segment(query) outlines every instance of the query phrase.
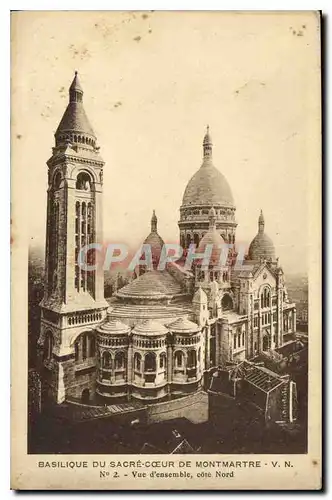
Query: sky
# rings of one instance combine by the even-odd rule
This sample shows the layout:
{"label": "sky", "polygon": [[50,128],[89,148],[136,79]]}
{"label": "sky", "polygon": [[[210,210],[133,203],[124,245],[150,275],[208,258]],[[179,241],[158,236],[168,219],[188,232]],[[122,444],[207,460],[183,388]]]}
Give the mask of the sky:
{"label": "sky", "polygon": [[54,134],[68,102],[68,89],[77,69],[84,92],[84,107],[97,136],[104,167],[104,235],[106,240],[140,244],[150,231],[150,219],[154,208],[158,217],[158,232],[166,242],[178,241],[179,208],[186,185],[202,163],[202,141],[208,123],[214,145],[213,156],[215,166],[223,173],[230,184],[236,205],[237,241],[249,243],[256,234],[260,209],[264,211],[266,232],[274,242],[277,254],[286,272],[306,272],[309,247],[316,243],[311,241],[308,221],[310,216],[311,169],[319,161],[317,145],[320,139],[319,21],[314,13],[298,13],[116,12],[17,12],[12,15],[12,180],[22,187],[19,203],[24,204],[27,234],[33,246],[44,246],[46,220],[47,162],[54,144]]}

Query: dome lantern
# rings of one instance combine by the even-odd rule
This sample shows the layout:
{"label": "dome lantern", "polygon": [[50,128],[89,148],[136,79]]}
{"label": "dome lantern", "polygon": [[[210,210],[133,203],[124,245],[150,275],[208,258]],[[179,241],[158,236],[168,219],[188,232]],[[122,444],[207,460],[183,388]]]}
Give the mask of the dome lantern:
{"label": "dome lantern", "polygon": [[259,233],[263,233],[264,231],[265,222],[263,212],[261,209],[260,214],[258,221],[258,225]]}
{"label": "dome lantern", "polygon": [[209,131],[209,125],[207,125],[207,128],[206,133],[204,137],[203,144],[203,158],[206,159],[212,159],[212,149],[213,145],[211,137]]}
{"label": "dome lantern", "polygon": [[153,214],[151,220],[151,232],[157,232],[157,224],[158,220],[156,214],[155,215],[155,210],[153,210]]}

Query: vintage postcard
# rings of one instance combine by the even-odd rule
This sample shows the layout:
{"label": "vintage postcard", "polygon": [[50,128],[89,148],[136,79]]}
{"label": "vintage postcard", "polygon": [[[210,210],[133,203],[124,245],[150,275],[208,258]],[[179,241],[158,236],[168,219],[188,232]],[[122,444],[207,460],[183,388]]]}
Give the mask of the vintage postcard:
{"label": "vintage postcard", "polygon": [[23,11],[11,15],[12,281],[12,320],[11,488],[21,490],[154,490],[316,490],[322,488],[321,443],[321,340],[321,13],[299,12]]}

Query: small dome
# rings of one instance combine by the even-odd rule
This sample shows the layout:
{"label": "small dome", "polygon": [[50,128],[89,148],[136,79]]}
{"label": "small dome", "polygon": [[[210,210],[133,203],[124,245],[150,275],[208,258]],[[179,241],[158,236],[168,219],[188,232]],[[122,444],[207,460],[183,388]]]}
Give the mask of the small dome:
{"label": "small dome", "polygon": [[133,332],[134,334],[159,335],[168,333],[168,331],[166,327],[160,323],[155,320],[151,319],[148,319],[143,322],[134,326]]}
{"label": "small dome", "polygon": [[268,260],[270,259],[275,260],[275,250],[274,245],[270,237],[267,234],[263,233],[261,234],[257,234],[250,244],[249,251],[249,260],[257,260],[264,259]]}
{"label": "small dome", "polygon": [[163,247],[164,246],[164,242],[157,232],[151,232],[146,238],[144,241],[144,244],[149,244],[151,247],[152,256],[154,259],[154,257],[159,260],[160,255]]}
{"label": "small dome", "polygon": [[249,249],[248,255],[250,260],[257,260],[264,259],[268,260],[270,259],[275,260],[275,250],[274,245],[271,239],[265,232],[265,222],[262,209],[258,220],[258,232],[250,244]]}
{"label": "small dome", "polygon": [[113,334],[117,335],[122,334],[128,334],[130,331],[130,327],[120,321],[113,319],[110,318],[110,314],[108,314],[107,319],[106,321],[97,328],[97,332],[104,334]]}
{"label": "small dome", "polygon": [[180,318],[168,325],[168,327],[172,332],[187,333],[196,332],[200,330],[199,326],[195,323],[185,318]]}
{"label": "small dome", "polygon": [[153,214],[151,220],[151,231],[144,241],[144,244],[147,244],[151,246],[152,260],[155,262],[159,262],[159,260],[164,243],[163,239],[160,236],[157,231],[157,224],[158,220],[154,210],[153,209]]}
{"label": "small dome", "polygon": [[204,253],[207,245],[212,245],[212,251],[210,259],[210,264],[214,264],[219,262],[222,251],[222,248],[225,244],[225,242],[221,235],[218,233],[215,227],[211,228],[204,236],[199,244],[198,253]]}

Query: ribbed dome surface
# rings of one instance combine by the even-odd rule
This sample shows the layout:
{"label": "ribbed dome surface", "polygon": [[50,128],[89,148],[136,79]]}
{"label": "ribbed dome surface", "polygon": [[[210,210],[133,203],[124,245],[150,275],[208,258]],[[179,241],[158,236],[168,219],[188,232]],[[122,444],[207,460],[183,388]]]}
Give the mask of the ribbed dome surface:
{"label": "ribbed dome surface", "polygon": [[107,321],[100,325],[97,329],[97,331],[103,334],[113,334],[117,335],[121,334],[125,334],[129,333],[130,329],[131,328],[127,325],[118,320],[112,319],[107,319]]}
{"label": "ribbed dome surface", "polygon": [[214,166],[210,160],[204,160],[204,161],[201,167],[193,176],[190,180],[185,190],[182,205],[219,205],[234,206],[233,196],[229,185],[226,179],[220,171]]}
{"label": "ribbed dome surface", "polygon": [[199,328],[197,324],[185,318],[180,318],[168,325],[169,329],[174,332],[185,333],[196,332],[200,329]]}
{"label": "ribbed dome surface", "polygon": [[249,248],[249,256],[250,260],[271,259],[275,259],[275,251],[273,243],[271,239],[267,234],[263,233],[258,233],[252,241]]}
{"label": "ribbed dome surface", "polygon": [[171,297],[183,293],[180,284],[166,271],[155,271],[148,271],[118,291],[116,296],[123,298],[146,298],[159,299]]}
{"label": "ribbed dome surface", "polygon": [[169,333],[166,327],[160,323],[152,319],[148,319],[142,323],[138,324],[134,327],[133,332],[135,334],[147,334],[151,335],[156,334],[156,335]]}

